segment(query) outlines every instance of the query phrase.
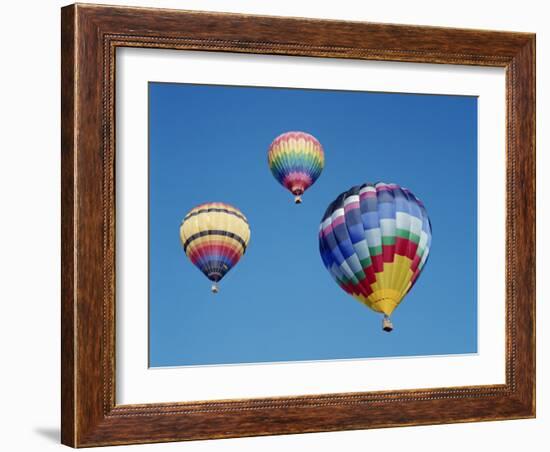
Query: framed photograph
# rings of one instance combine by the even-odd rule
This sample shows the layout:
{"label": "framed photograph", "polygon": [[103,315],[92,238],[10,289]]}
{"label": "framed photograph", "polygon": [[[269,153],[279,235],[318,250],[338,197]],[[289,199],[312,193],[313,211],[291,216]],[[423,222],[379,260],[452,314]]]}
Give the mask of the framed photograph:
{"label": "framed photograph", "polygon": [[62,8],[62,443],[78,447],[523,418],[535,417],[535,38],[534,34],[75,4]]}

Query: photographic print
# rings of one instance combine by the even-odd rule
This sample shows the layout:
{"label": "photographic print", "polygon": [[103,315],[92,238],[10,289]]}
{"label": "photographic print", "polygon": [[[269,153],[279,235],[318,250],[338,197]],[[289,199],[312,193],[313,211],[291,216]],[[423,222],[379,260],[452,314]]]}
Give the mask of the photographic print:
{"label": "photographic print", "polygon": [[477,353],[477,96],[466,96],[149,82],[149,367],[217,365],[467,354]]}
{"label": "photographic print", "polygon": [[512,32],[75,4],[62,8],[62,207],[61,436],[63,444],[82,447],[528,418],[535,416],[535,34]]}

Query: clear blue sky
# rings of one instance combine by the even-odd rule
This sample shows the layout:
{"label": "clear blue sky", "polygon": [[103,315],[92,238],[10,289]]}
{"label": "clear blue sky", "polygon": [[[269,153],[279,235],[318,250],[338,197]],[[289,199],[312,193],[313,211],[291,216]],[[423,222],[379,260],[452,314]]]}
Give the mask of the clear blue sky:
{"label": "clear blue sky", "polygon": [[[149,358],[151,366],[169,366],[467,353],[477,352],[477,99],[473,97],[399,94],[149,83],[149,292]],[[381,331],[381,318],[339,289],[324,267],[318,252],[318,225],[328,204],[342,191],[367,181],[393,182],[406,187],[424,201],[432,222],[433,238],[430,258],[416,285],[393,314],[394,331],[389,334]],[[179,240],[179,225],[186,212],[201,202],[220,201],[235,205],[245,213],[251,226],[251,240],[246,254],[221,282],[220,294],[212,295],[209,280],[186,258]],[[278,184],[269,171],[266,154],[269,144],[278,134],[290,130],[303,130],[316,136],[325,148],[326,164],[321,177],[305,194],[303,205],[294,205],[292,195]]]}

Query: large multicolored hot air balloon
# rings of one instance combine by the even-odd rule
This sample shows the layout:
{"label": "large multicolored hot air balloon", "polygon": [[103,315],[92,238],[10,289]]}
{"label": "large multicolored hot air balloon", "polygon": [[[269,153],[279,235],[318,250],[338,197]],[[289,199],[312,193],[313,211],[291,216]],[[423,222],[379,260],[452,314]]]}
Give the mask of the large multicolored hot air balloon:
{"label": "large multicolored hot air balloon", "polygon": [[302,202],[301,197],[304,192],[315,182],[322,172],[324,165],[324,152],[322,147],[318,140],[308,133],[297,131],[292,131],[281,134],[271,143],[268,153],[268,162],[271,172],[278,182],[295,195],[295,201],[297,204]]}
{"label": "large multicolored hot air balloon", "polygon": [[389,317],[414,285],[428,258],[431,242],[431,224],[423,203],[410,191],[395,184],[380,183],[374,184],[365,184],[354,187],[338,196],[328,207],[320,225],[319,240],[320,253],[324,264],[341,288],[365,305],[375,311],[384,314],[383,327],[384,331],[391,331],[393,327]]}
{"label": "large multicolored hot air balloon", "polygon": [[180,227],[180,237],[185,252],[193,264],[199,268],[213,283],[211,291],[217,294],[219,282],[231,268],[235,266],[245,252],[250,238],[250,229],[247,219],[240,210],[230,205],[219,202],[214,202],[200,205],[194,208],[185,216]]}

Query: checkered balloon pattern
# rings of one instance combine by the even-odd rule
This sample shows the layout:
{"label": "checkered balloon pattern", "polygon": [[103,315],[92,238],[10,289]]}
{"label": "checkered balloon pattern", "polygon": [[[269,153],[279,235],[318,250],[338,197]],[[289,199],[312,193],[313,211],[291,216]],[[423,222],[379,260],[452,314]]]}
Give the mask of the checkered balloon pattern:
{"label": "checkered balloon pattern", "polygon": [[360,186],[356,186],[341,194],[329,205],[323,217],[319,231],[319,248],[324,265],[342,289],[371,309],[389,316],[412,288],[425,265],[429,254],[432,235],[431,223],[423,203],[410,191],[397,185],[380,182],[375,184],[366,183]]}

